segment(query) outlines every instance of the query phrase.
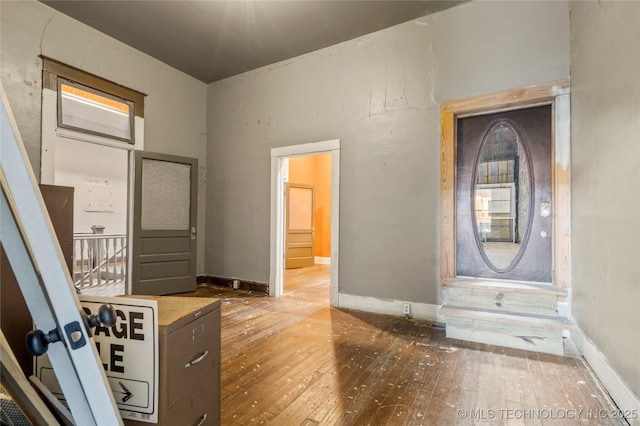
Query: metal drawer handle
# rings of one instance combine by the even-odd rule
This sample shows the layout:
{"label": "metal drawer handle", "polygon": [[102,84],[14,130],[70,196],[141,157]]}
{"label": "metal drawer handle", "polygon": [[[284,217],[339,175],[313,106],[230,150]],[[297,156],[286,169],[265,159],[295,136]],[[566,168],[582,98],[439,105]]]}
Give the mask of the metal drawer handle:
{"label": "metal drawer handle", "polygon": [[189,368],[189,367],[198,363],[204,360],[207,356],[209,352],[207,349],[205,352],[204,352],[199,356],[186,364],[184,368]]}
{"label": "metal drawer handle", "polygon": [[207,418],[207,413],[205,413],[200,417],[200,421],[194,426],[199,426],[203,425]]}

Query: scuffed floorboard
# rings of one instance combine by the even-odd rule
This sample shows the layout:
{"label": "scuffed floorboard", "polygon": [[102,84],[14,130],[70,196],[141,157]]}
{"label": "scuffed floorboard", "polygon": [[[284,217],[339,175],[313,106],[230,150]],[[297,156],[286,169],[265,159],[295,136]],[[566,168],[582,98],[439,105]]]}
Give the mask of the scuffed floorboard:
{"label": "scuffed floorboard", "polygon": [[[277,299],[213,287],[199,287],[196,296],[224,297],[222,315],[222,425],[466,425],[618,425],[609,418],[598,418],[597,413],[609,413],[609,403],[580,358],[569,348],[565,357],[447,339],[443,329],[434,328],[428,323],[329,308],[328,265],[285,272],[285,296]],[[573,416],[559,420],[534,418],[552,415]]]}

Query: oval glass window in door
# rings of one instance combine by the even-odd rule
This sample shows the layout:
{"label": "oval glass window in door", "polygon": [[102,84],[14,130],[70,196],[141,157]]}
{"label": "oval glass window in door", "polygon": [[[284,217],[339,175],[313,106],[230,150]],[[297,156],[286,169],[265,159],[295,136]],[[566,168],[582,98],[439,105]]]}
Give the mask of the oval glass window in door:
{"label": "oval glass window in door", "polygon": [[533,179],[527,146],[517,129],[515,124],[509,120],[497,120],[489,129],[482,140],[474,169],[471,196],[471,208],[476,241],[482,257],[488,266],[496,272],[505,272],[513,269],[522,255],[528,239],[531,227],[533,191]]}

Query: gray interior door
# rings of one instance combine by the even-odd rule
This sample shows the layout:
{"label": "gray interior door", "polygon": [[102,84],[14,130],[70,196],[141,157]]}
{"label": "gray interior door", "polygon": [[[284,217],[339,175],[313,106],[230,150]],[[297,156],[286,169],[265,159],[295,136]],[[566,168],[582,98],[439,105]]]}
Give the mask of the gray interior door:
{"label": "gray interior door", "polygon": [[551,106],[547,105],[505,112],[462,118],[457,121],[456,234],[456,271],[459,276],[494,278],[543,282],[552,282],[552,234],[551,145]]}
{"label": "gray interior door", "polygon": [[135,151],[134,222],[132,240],[132,294],[143,294],[160,295],[194,291],[196,284],[196,276],[197,164],[197,159],[139,151]]}

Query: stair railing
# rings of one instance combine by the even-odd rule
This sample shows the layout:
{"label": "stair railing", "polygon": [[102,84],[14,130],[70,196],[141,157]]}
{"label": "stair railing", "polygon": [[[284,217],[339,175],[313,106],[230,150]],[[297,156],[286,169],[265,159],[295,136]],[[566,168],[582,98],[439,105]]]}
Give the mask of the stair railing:
{"label": "stair railing", "polygon": [[126,234],[74,234],[74,285],[78,288],[93,286],[110,283],[125,282],[127,273],[127,242]]}

